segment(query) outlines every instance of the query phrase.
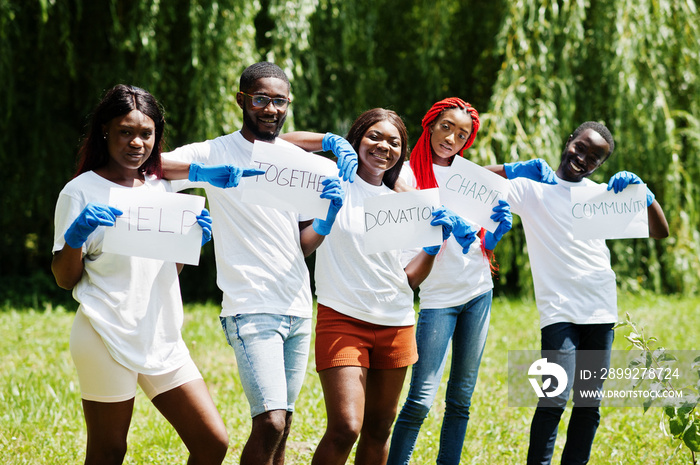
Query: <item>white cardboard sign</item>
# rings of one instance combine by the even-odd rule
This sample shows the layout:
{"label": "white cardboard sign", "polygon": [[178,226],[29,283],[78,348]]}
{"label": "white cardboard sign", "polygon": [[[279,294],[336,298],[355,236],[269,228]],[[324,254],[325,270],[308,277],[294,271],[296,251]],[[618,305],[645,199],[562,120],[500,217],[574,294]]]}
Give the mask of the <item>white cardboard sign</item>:
{"label": "white cardboard sign", "polygon": [[439,189],[427,189],[423,190],[375,196],[366,199],[364,203],[365,224],[364,249],[367,254],[399,249],[409,249],[442,244],[442,231],[440,226],[433,226],[429,223],[433,220],[432,211],[440,206]]}
{"label": "white cardboard sign", "polygon": [[440,199],[443,205],[471,222],[480,226],[494,233],[499,224],[490,218],[493,213],[493,207],[498,205],[498,201],[507,199],[510,188],[508,180],[464,158],[456,156],[450,168],[450,173],[444,185],[439,187],[440,193]]}
{"label": "white cardboard sign", "polygon": [[325,178],[337,176],[338,172],[335,162],[321,156],[311,154],[297,147],[256,141],[254,144],[250,167],[265,170],[265,174],[242,179],[242,201],[289,211],[292,211],[322,219],[326,218],[330,200],[319,198],[323,188],[322,182]]}
{"label": "white cardboard sign", "polygon": [[202,237],[202,230],[195,218],[200,214],[204,206],[205,198],[200,196],[165,192],[156,192],[143,189],[128,189],[110,188],[109,205],[122,210],[123,214],[117,217],[114,227],[106,227],[102,251],[123,255],[145,257],[186,264],[197,265],[199,260]]}
{"label": "white cardboard sign", "polygon": [[607,191],[607,185],[571,187],[571,212],[574,238],[579,240],[602,239],[643,238],[649,237],[648,218],[646,199],[646,184],[630,184],[623,191],[616,194],[613,190]]}

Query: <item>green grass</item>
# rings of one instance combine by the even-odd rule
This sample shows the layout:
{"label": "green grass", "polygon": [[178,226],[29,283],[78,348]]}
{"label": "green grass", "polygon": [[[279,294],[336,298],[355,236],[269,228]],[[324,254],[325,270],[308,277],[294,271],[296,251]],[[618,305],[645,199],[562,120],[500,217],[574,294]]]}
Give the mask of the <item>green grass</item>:
{"label": "green grass", "polygon": [[[82,462],[86,442],[77,377],[69,354],[68,343],[73,313],[60,307],[43,311],[6,309],[0,312],[0,461],[5,464],[49,464]],[[532,408],[512,408],[507,405],[507,350],[539,348],[538,316],[533,301],[496,299],[493,308],[491,328],[472,405],[471,416],[463,453],[463,464],[524,464]],[[239,382],[232,349],[226,344],[218,320],[218,305],[192,305],[186,307],[185,338],[226,424],[231,440],[225,464],[236,464],[250,428],[248,406]],[[605,408],[590,461],[595,464],[691,464],[689,452],[683,450],[665,462],[673,453],[675,444],[660,431],[659,424],[662,417],[660,409],[652,409],[645,414],[640,408]],[[669,350],[699,350],[700,298],[620,295],[620,316],[627,312],[650,335],[655,336]],[[126,463],[185,463],[187,452],[174,431],[139,390],[130,433]],[[300,396],[287,451],[287,464],[308,464],[325,427],[323,396],[311,356],[304,389]],[[413,458],[415,464],[435,463],[444,396],[444,385],[421,431]],[[568,410],[561,425],[554,463],[559,461],[568,419]],[[615,349],[628,349],[625,327],[616,332]]]}

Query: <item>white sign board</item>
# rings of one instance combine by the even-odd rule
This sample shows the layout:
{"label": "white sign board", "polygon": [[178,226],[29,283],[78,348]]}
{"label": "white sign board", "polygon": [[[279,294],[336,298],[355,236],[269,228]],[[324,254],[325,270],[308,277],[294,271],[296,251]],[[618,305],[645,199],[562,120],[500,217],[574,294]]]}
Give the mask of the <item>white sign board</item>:
{"label": "white sign board", "polygon": [[440,226],[433,226],[429,223],[433,220],[432,210],[441,206],[438,189],[427,189],[423,190],[383,195],[367,198],[364,203],[365,224],[364,249],[367,254],[399,249],[409,249],[442,244],[442,230]]}
{"label": "white sign board", "polygon": [[202,230],[195,219],[204,207],[205,197],[167,192],[156,192],[143,189],[128,189],[110,188],[109,205],[119,209],[124,213],[116,218],[115,227],[106,227],[102,251],[123,255],[136,256],[192,265],[198,265],[202,238]]}
{"label": "white sign board", "polygon": [[325,178],[337,176],[338,172],[335,162],[321,156],[311,154],[295,146],[268,143],[257,141],[254,144],[250,167],[264,170],[265,174],[242,179],[242,201],[288,211],[292,211],[322,219],[326,218],[330,200],[319,198],[323,188],[322,182]]}
{"label": "white sign board", "polygon": [[616,194],[613,190],[608,191],[606,185],[571,187],[571,212],[574,238],[579,240],[598,239],[649,238],[648,217],[646,198],[646,184],[630,184],[623,191]]}
{"label": "white sign board", "polygon": [[507,199],[510,187],[508,180],[464,158],[456,156],[450,168],[450,172],[443,186],[439,186],[441,202],[444,206],[473,223],[481,226],[489,231],[494,232],[499,224],[490,218],[493,213],[493,207],[498,205],[498,201]]}

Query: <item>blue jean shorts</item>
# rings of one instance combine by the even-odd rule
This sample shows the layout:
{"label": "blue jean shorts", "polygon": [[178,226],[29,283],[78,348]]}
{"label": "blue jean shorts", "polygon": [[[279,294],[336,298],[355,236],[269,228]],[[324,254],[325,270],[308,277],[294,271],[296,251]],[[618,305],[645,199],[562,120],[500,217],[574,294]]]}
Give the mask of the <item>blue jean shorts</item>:
{"label": "blue jean shorts", "polygon": [[234,350],[242,385],[250,406],[251,418],[271,410],[285,410],[293,413],[295,403],[303,383],[307,367],[312,328],[311,318],[271,314],[240,314],[234,316],[220,317],[221,324],[228,342]]}

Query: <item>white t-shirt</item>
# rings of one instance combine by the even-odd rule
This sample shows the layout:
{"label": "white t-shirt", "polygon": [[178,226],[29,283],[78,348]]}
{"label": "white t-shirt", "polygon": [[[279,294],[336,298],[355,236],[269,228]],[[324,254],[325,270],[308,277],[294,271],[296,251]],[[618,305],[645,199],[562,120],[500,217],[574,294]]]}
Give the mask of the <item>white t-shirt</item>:
{"label": "white t-shirt", "polygon": [[574,186],[596,185],[587,178],[578,183],[568,182],[556,176],[557,185],[550,185],[522,178],[512,179],[509,200],[513,213],[520,215],[525,232],[534,285],[536,300],[540,315],[540,326],[544,327],[559,322],[566,322],[578,324],[594,324],[613,323],[617,321],[617,307],[615,274],[611,268],[609,251],[604,240],[575,240],[573,236],[570,209],[570,189]]}
{"label": "white t-shirt", "polygon": [[408,326],[415,324],[415,314],[413,306],[413,293],[401,263],[401,252],[397,250],[372,254],[364,254],[364,199],[379,195],[392,195],[393,191],[384,185],[374,186],[357,177],[353,183],[341,182],[346,194],[344,204],[340,210],[330,233],[318,249],[316,254],[315,279],[318,302],[348,316],[374,324],[389,326]]}
{"label": "white t-shirt", "polygon": [[[493,288],[493,283],[488,259],[483,254],[479,237],[473,242],[467,254],[463,254],[462,248],[452,235],[443,246],[440,252],[435,259],[432,271],[419,287],[420,309],[432,309],[452,307],[466,303]],[[438,185],[444,185],[449,174],[450,167],[433,164],[433,169]],[[405,162],[400,175],[410,187],[417,188],[417,182],[408,162]],[[417,249],[408,252],[410,257],[414,256],[421,250]],[[473,228],[479,231],[480,227],[467,221]],[[405,257],[404,263],[408,261]]]}
{"label": "white t-shirt", "polygon": [[[313,315],[309,274],[300,245],[299,216],[295,213],[242,202],[242,188],[221,189],[206,183],[193,183],[187,182],[175,183],[179,190],[195,186],[205,188],[213,221],[213,232],[217,270],[217,284],[223,293],[221,317],[247,313],[261,313],[287,315],[309,318]],[[238,131],[209,141],[190,144],[163,155],[164,158],[207,165],[232,164],[241,168],[250,166],[253,145]],[[290,144],[278,137],[275,144]]]}
{"label": "white t-shirt", "polygon": [[[119,255],[101,252],[106,227],[98,227],[88,238],[83,248],[84,274],[73,290],[73,296],[115,360],[127,368],[142,374],[157,375],[172,371],[180,367],[189,360],[189,353],[181,335],[183,312],[176,263],[152,259]],[[70,181],[59,194],[55,215],[55,232],[53,252],[60,251],[65,245],[64,234],[75,219],[89,202],[108,204],[110,188],[128,188],[111,182],[90,170]],[[149,176],[144,185],[133,189],[169,192],[171,188],[168,182]]]}

